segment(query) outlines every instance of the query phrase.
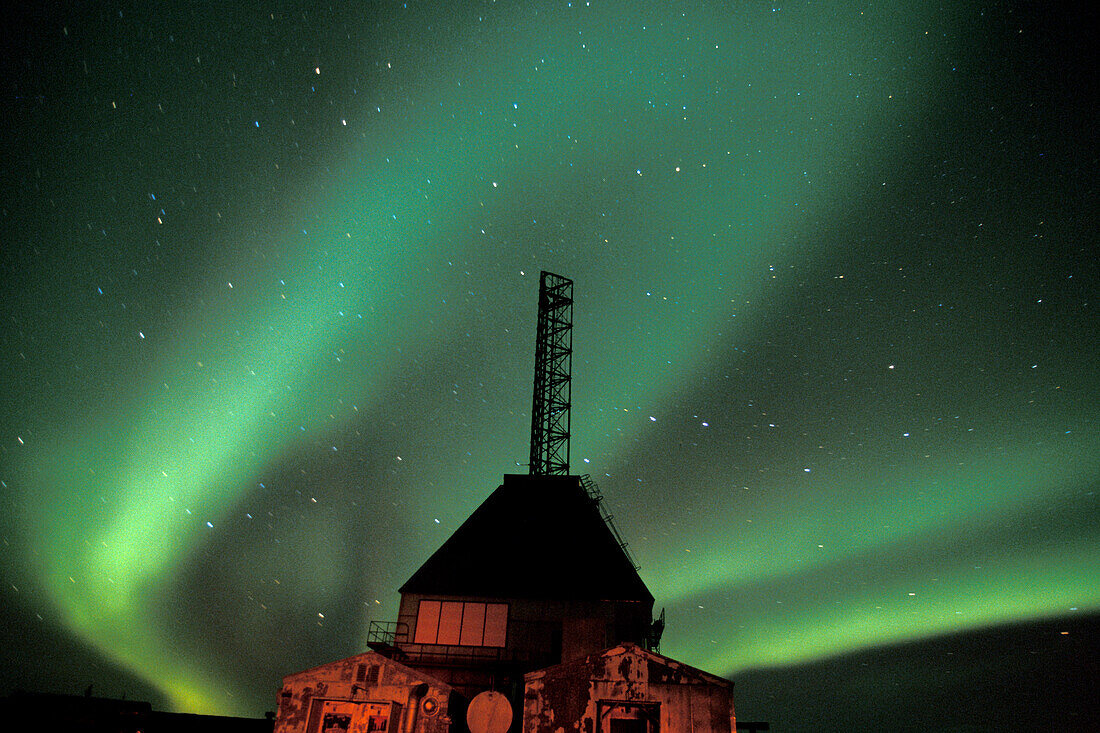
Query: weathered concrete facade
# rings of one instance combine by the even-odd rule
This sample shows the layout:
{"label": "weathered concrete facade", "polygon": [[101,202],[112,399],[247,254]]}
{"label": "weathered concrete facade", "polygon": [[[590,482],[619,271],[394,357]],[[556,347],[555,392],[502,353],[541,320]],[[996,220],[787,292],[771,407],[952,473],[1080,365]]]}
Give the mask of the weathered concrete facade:
{"label": "weathered concrete facade", "polygon": [[505,475],[504,481],[400,589],[401,599],[396,621],[371,622],[367,642],[373,651],[285,677],[274,733],[467,733],[466,707],[482,692],[491,691],[507,697],[512,710],[509,733],[658,733],[732,733],[732,683],[656,654],[664,618],[652,619],[653,598],[580,477]]}
{"label": "weathered concrete facade", "polygon": [[465,728],[456,726],[454,720],[465,721],[465,705],[448,684],[373,652],[367,652],[285,677],[279,694],[275,733],[451,733]]}
{"label": "weathered concrete facade", "polygon": [[523,719],[523,733],[728,733],[736,730],[731,682],[631,644],[623,644],[590,656],[526,674]]}

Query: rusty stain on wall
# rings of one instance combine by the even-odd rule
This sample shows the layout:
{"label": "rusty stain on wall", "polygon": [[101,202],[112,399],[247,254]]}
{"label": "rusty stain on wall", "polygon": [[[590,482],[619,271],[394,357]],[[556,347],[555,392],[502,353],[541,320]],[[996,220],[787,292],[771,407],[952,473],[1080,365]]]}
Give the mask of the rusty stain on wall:
{"label": "rusty stain on wall", "polygon": [[451,733],[453,713],[465,714],[460,702],[454,710],[456,699],[450,686],[374,652],[367,652],[285,677],[278,698],[278,713],[274,733],[376,733]]}
{"label": "rusty stain on wall", "polygon": [[597,654],[530,673],[525,678],[523,729],[524,733],[609,733],[615,720],[626,729],[657,733],[732,733],[736,728],[732,699],[733,683],[632,644],[622,644]]}

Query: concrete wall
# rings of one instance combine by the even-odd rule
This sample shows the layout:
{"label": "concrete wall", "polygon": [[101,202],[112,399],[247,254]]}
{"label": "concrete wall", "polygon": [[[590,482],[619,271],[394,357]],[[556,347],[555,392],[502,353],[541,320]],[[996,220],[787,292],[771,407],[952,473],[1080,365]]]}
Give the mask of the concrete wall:
{"label": "concrete wall", "polygon": [[735,729],[732,699],[732,683],[632,645],[622,645],[598,654],[528,674],[526,678],[523,733],[556,733],[560,731],[587,733],[610,733],[614,719],[636,721],[630,729],[654,733],[732,733]]}
{"label": "concrete wall", "polygon": [[320,733],[325,714],[332,720],[347,719],[350,724],[347,733],[367,733],[371,720],[387,719],[386,733],[452,733],[456,728],[452,723],[452,716],[464,721],[464,710],[455,710],[450,687],[436,679],[415,671],[373,652],[368,652],[285,677],[277,699],[275,733]]}

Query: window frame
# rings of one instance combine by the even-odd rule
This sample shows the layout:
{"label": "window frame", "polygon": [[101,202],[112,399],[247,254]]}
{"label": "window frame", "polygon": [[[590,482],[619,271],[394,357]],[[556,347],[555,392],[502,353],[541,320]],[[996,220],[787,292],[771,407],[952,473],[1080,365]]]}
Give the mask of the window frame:
{"label": "window frame", "polygon": [[471,601],[435,598],[423,598],[418,601],[416,624],[413,634],[413,643],[417,644],[451,646],[493,648],[503,648],[507,646],[509,611],[509,603],[494,601]]}

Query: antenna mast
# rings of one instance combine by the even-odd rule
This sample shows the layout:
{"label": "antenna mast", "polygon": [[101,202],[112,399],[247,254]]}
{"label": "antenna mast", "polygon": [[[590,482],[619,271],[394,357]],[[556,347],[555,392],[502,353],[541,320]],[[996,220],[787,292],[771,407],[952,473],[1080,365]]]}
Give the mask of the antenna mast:
{"label": "antenna mast", "polygon": [[537,327],[529,474],[534,475],[569,475],[569,470],[573,281],[543,270],[540,282]]}

